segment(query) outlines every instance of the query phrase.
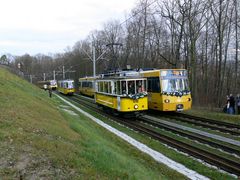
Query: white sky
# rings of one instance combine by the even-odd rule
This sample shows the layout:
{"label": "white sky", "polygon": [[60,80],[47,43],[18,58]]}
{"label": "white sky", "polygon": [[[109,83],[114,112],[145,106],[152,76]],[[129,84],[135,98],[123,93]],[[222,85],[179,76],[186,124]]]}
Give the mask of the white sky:
{"label": "white sky", "polygon": [[90,32],[97,29],[100,30],[103,28],[103,24],[116,19],[122,22],[136,4],[137,0],[0,0],[1,7],[0,14],[0,55],[7,53],[10,53],[14,55],[22,55],[26,53],[33,55],[40,53],[53,53],[64,52],[67,46],[73,47],[74,43],[82,39],[85,39]]}

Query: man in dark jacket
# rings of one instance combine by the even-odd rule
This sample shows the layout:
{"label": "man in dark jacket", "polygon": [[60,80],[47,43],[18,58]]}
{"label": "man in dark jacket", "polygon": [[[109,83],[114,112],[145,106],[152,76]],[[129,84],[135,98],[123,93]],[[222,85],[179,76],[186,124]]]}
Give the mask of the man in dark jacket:
{"label": "man in dark jacket", "polygon": [[229,100],[230,104],[229,109],[229,114],[235,114],[235,100],[232,94],[230,94]]}
{"label": "man in dark jacket", "polygon": [[236,102],[237,110],[237,114],[240,114],[240,95],[238,94],[237,93]]}

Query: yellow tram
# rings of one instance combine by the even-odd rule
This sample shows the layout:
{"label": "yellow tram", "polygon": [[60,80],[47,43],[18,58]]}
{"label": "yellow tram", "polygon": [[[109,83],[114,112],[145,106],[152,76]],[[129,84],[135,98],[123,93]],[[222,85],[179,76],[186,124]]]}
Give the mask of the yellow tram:
{"label": "yellow tram", "polygon": [[50,84],[50,82],[48,81],[38,81],[36,85],[40,88],[43,89],[47,90]]}
{"label": "yellow tram", "polygon": [[50,89],[55,90],[57,88],[57,84],[56,80],[49,80],[45,81],[39,81],[37,82],[37,86],[42,89],[46,89],[44,90]]}
{"label": "yellow tram", "polygon": [[134,115],[138,114],[143,111],[148,109],[148,101],[146,89],[146,80],[145,78],[137,77],[124,77],[118,76],[120,77],[112,77],[100,78],[96,79],[96,84],[95,101],[98,105],[104,107],[102,108],[110,110],[113,112],[123,113],[126,114],[131,113],[131,115],[136,114]]}
{"label": "yellow tram", "polygon": [[95,79],[97,78],[91,77],[86,77],[84,78],[79,78],[79,93],[83,95],[89,96],[90,97],[94,97],[95,91]]}
{"label": "yellow tram", "polygon": [[148,86],[147,88],[148,96],[148,105],[149,109],[152,109],[162,111],[181,111],[190,109],[192,105],[192,100],[190,91],[188,83],[187,70],[183,69],[153,69],[155,70],[140,71],[141,76],[147,78],[147,82]]}
{"label": "yellow tram", "polygon": [[49,83],[49,88],[53,89],[51,90],[56,90],[57,88],[57,81],[55,80],[49,80],[50,84]]}
{"label": "yellow tram", "polygon": [[59,81],[58,82],[58,91],[63,94],[68,95],[73,95],[75,91],[74,84],[74,80],[61,80]]}

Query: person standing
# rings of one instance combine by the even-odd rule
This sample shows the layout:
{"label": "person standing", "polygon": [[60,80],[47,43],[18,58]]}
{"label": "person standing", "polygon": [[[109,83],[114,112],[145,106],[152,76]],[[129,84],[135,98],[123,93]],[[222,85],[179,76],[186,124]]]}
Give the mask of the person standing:
{"label": "person standing", "polygon": [[240,95],[238,93],[236,99],[237,115],[238,114],[240,114]]}
{"label": "person standing", "polygon": [[229,101],[230,104],[229,109],[229,114],[235,114],[235,100],[232,94],[230,94]]}
{"label": "person standing", "polygon": [[227,99],[226,104],[223,109],[223,112],[229,114],[230,100],[228,95],[227,94],[226,99]]}
{"label": "person standing", "polygon": [[52,88],[50,86],[49,91],[49,96],[51,99],[52,95]]}

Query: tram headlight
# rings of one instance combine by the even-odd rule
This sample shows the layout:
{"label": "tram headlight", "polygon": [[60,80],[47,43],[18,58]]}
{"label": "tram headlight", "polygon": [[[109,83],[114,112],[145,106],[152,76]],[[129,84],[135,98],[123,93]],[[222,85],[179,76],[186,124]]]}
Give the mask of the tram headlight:
{"label": "tram headlight", "polygon": [[134,106],[134,109],[138,109],[138,105],[136,103]]}
{"label": "tram headlight", "polygon": [[170,103],[170,100],[169,99],[165,99],[164,102],[166,103]]}

